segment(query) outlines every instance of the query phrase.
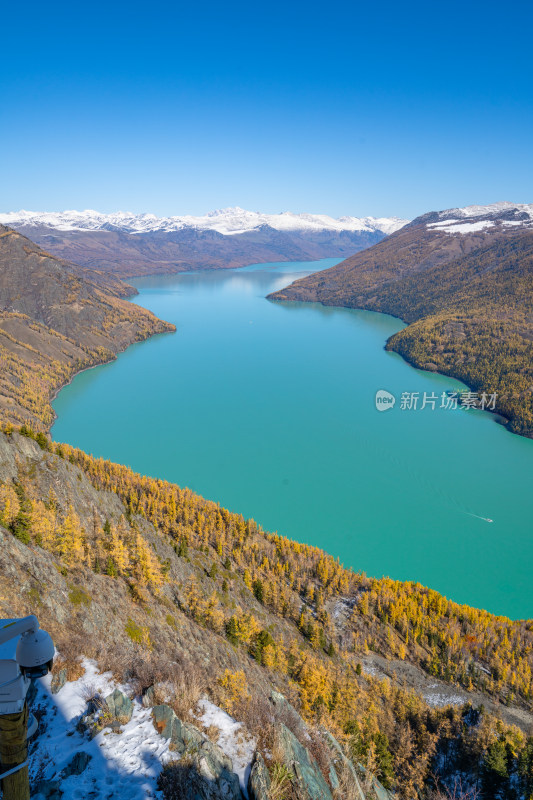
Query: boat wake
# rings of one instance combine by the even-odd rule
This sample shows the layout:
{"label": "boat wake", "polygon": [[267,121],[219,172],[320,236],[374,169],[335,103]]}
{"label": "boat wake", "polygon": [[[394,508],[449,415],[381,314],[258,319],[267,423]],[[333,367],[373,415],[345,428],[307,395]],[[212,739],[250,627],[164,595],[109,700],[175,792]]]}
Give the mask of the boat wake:
{"label": "boat wake", "polygon": [[488,523],[493,523],[494,521],[493,519],[484,517],[470,512],[464,512],[464,513],[475,518],[479,519]]}

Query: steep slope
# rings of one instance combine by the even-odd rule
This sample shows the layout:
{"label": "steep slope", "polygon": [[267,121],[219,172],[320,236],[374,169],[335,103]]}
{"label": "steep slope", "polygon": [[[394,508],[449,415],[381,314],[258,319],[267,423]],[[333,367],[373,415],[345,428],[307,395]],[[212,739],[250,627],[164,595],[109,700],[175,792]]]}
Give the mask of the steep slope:
{"label": "steep slope", "polygon": [[[444,782],[456,775],[473,782],[491,748],[508,748],[507,786],[526,786],[529,752],[524,734],[510,722],[527,731],[533,723],[531,708],[532,626],[457,605],[418,585],[371,579],[346,570],[320,550],[264,533],[256,524],[169,483],[140,477],[124,467],[97,460],[69,447],[41,442],[43,449],[29,436],[0,434],[0,615],[8,619],[33,611],[53,635],[62,657],[55,667],[58,679],[80,677],[79,656],[90,657],[141,693],[150,688],[184,720],[204,693],[240,720],[276,773],[269,698],[273,687],[294,703],[309,725],[303,742],[324,766],[320,729],[326,728],[341,741],[348,756],[371,765],[380,779],[403,799],[426,795],[436,770]],[[430,706],[424,699],[425,686],[434,687]],[[472,706],[495,710],[502,721]],[[340,792],[336,797],[349,800],[358,796]],[[440,708],[448,696],[454,706]]]}
{"label": "steep slope", "polygon": [[296,214],[289,213],[269,215],[234,208],[212,212],[202,217],[179,217],[159,218],[149,214],[137,215],[122,213],[105,215],[94,211],[53,213],[16,212],[0,215],[0,221],[22,232],[58,256],[78,263],[89,269],[97,269],[123,276],[177,272],[189,269],[207,269],[230,268],[268,261],[309,260],[333,256],[346,256],[379,241],[386,235],[404,225],[406,221],[395,218],[347,217],[336,219],[324,215]]}
{"label": "steep slope", "polygon": [[[362,800],[362,794],[332,771],[331,733],[342,743],[334,762],[345,760],[348,771],[362,763],[402,800],[433,798],[433,772],[450,789],[458,776],[472,789],[481,783],[485,797],[494,796],[493,788],[523,800],[532,789],[533,742],[526,737],[533,725],[533,633],[531,622],[514,622],[454,603],[417,584],[371,579],[347,569],[322,551],[264,532],[257,524],[165,481],[151,479],[35,434],[25,425],[17,432],[5,424],[0,441],[0,616],[10,618],[33,612],[52,633],[61,654],[53,671],[56,684],[82,678],[88,657],[158,709],[157,728],[165,729],[165,714],[173,731],[198,724],[198,707],[213,710],[213,704],[232,713],[256,748],[254,800],[271,800],[273,792],[259,790],[271,780],[279,798]],[[9,252],[1,287],[5,321],[18,336],[34,336],[23,361],[23,339],[4,332],[8,350],[1,367],[14,402],[0,408],[0,419],[12,419],[13,404],[26,402],[32,388],[37,411],[45,409],[50,383],[32,384],[41,367],[49,377],[56,359],[69,372],[78,352],[93,358],[127,342],[127,336],[163,324],[117,297],[125,288],[101,275],[95,283],[79,268],[54,259],[14,232],[2,230]],[[152,725],[137,701],[133,726],[119,734],[120,719],[93,719],[104,709],[89,682],[79,704],[93,720],[78,718],[68,731],[70,740],[80,746],[80,734],[101,736],[90,754],[112,758],[113,743],[124,748],[136,725]],[[182,796],[185,778],[196,783],[207,747],[203,734],[193,749],[165,771],[161,790],[167,798]],[[126,797],[132,768],[131,785],[144,792],[142,765],[128,757],[129,768],[122,766],[121,789]],[[106,797],[101,764],[93,763],[78,786],[99,780],[100,798]],[[57,771],[43,762],[53,779],[72,781],[67,770],[82,767],[66,758]],[[210,779],[201,800],[220,800],[229,796]],[[295,704],[305,723],[297,716],[274,689]],[[303,780],[313,781],[314,791],[302,791]],[[206,710],[206,733],[216,724]],[[85,337],[92,337],[93,349],[82,350]]]}
{"label": "steep slope", "polygon": [[122,299],[136,291],[115,278],[94,272],[89,280],[86,269],[56,259],[14,230],[0,226],[0,411],[2,417],[18,424],[25,422],[45,429],[52,423],[53,413],[49,403],[53,394],[79,370],[109,360],[130,344],[160,332],[174,330],[174,326],[158,320],[154,315]]}
{"label": "steep slope", "polygon": [[457,376],[478,392],[497,395],[497,409],[510,420],[512,431],[533,437],[533,318],[530,311],[533,294],[533,206],[499,205],[458,209],[424,215],[375,246],[328,270],[309,276],[272,295],[270,299],[307,301],[386,312],[401,318],[411,324],[390,340],[388,347],[399,352],[417,366]]}

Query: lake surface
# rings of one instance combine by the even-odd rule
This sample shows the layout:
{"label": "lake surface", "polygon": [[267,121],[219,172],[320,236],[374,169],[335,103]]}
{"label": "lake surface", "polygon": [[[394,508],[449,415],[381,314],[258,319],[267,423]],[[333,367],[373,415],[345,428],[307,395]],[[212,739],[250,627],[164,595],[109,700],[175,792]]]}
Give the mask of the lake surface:
{"label": "lake surface", "polygon": [[[531,570],[533,559],[533,442],[510,434],[489,413],[439,409],[442,391],[465,388],[458,381],[413,369],[397,355],[383,350],[387,338],[402,327],[401,321],[385,315],[305,304],[275,304],[264,297],[300,276],[337,263],[337,258],[320,262],[256,265],[239,270],[196,273],[134,280],[140,294],[134,301],[177,325],[177,333],[162,335],[132,346],[114,362],[82,373],[61,391],[53,405],[58,416],[52,432],[55,439],[132,467],[136,471],[174,481],[258,521],[264,528],[327,549],[346,565],[373,575],[420,581],[456,600],[515,618],[533,617]],[[433,393],[439,397],[435,409],[401,410],[401,392]],[[375,395],[382,388],[398,397],[395,407],[381,414],[375,408]]]}

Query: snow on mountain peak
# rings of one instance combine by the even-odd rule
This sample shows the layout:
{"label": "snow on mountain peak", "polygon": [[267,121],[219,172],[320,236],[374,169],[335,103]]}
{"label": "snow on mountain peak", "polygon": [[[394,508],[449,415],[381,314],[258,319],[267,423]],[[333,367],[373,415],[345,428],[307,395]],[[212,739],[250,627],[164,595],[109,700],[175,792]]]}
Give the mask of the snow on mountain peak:
{"label": "snow on mountain peak", "polygon": [[285,212],[274,214],[248,211],[239,207],[212,210],[203,216],[186,215],[182,216],[160,217],[148,213],[138,214],[122,211],[106,214],[94,210],[53,212],[33,212],[24,210],[0,214],[0,224],[16,227],[46,227],[64,231],[82,231],[117,230],[121,232],[134,234],[154,232],[170,232],[190,228],[215,231],[223,235],[232,235],[248,232],[263,226],[267,226],[276,230],[296,232],[329,231],[381,232],[389,235],[403,226],[409,221],[395,217],[390,218],[358,217],[345,216],[338,219],[320,214]]}
{"label": "snow on mountain peak", "polygon": [[480,232],[493,228],[498,224],[504,228],[508,228],[524,226],[529,226],[533,224],[533,204],[515,204],[508,201],[503,201],[483,206],[475,205],[460,208],[456,208],[438,212],[438,222],[427,223],[426,227],[430,230],[442,231],[451,234],[464,234]]}
{"label": "snow on mountain peak", "polygon": [[506,212],[513,211],[519,213],[525,213],[533,220],[533,204],[516,204],[509,201],[503,201],[483,206],[474,205],[456,209],[451,209],[449,213],[465,218],[485,216],[498,216]]}

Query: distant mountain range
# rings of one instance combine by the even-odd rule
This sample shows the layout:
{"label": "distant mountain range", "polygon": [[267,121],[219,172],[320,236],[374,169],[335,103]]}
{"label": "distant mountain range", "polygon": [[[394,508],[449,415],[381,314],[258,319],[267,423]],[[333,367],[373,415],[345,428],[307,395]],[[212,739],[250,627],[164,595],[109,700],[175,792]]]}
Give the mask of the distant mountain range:
{"label": "distant mountain range", "polygon": [[310,275],[271,295],[271,299],[318,302],[326,305],[368,309],[393,314],[410,324],[390,340],[387,346],[399,352],[416,366],[459,377],[475,390],[497,393],[497,409],[508,418],[513,431],[533,437],[533,205],[505,203],[486,206],[474,206],[424,214],[372,247],[327,270]]}
{"label": "distant mountain range", "polygon": [[212,211],[205,216],[157,217],[151,214],[136,214],[126,213],[102,214],[95,211],[69,211],[53,213],[23,211],[0,214],[0,223],[14,228],[59,257],[91,269],[102,270],[126,277],[138,275],[170,273],[193,269],[211,269],[230,268],[271,261],[315,260],[323,257],[348,256],[380,241],[386,236],[403,227],[407,221],[399,218],[349,217],[334,218],[324,215],[284,213],[276,214],[263,214],[236,208]]}

